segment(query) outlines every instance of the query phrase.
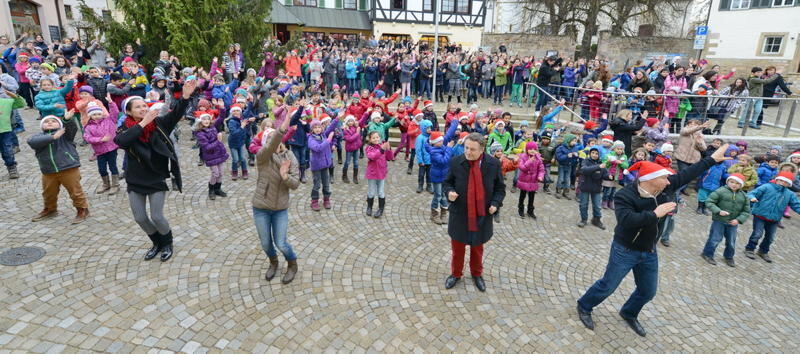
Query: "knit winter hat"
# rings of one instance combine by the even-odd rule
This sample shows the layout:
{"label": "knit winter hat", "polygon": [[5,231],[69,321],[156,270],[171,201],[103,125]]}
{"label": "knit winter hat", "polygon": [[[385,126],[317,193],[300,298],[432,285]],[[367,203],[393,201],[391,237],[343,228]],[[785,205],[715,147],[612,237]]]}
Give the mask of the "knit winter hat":
{"label": "knit winter hat", "polygon": [[476,110],[480,107],[477,104],[473,103],[472,105],[471,103],[470,110]]}
{"label": "knit winter hat", "polygon": [[528,127],[529,125],[529,121],[525,120],[522,120],[520,123],[520,127],[524,127],[522,126]]}
{"label": "knit winter hat", "polygon": [[317,126],[321,125],[321,122],[317,120],[310,122],[310,128],[312,129],[316,127]]}
{"label": "knit winter hat", "polygon": [[725,182],[732,179],[738,183],[742,186],[744,186],[744,182],[746,178],[741,174],[737,173],[736,173],[729,175]]}
{"label": "knit winter hat", "polygon": [[62,119],[54,115],[47,115],[49,116],[45,116],[40,122],[40,129],[44,130],[43,126],[46,120],[47,121],[49,119],[53,119],[57,121],[59,125],[59,129],[63,128],[63,124]]}
{"label": "knit winter hat", "polygon": [[340,88],[341,87],[337,84],[333,84],[332,87],[333,90],[339,90]]}
{"label": "knit winter hat", "polygon": [[628,168],[628,171],[639,171],[638,180],[641,181],[646,181],[654,179],[662,176],[666,176],[673,175],[674,171],[670,169],[649,161],[639,161],[634,164]]}
{"label": "knit winter hat", "polygon": [[375,90],[374,93],[375,97],[379,99],[383,98],[385,96],[385,92],[381,90]]}
{"label": "knit winter hat", "polygon": [[433,106],[433,102],[429,100],[424,100],[426,101],[423,101],[424,108],[430,107]]}
{"label": "knit winter hat", "polygon": [[536,142],[532,141],[526,143],[525,148],[526,152],[529,150],[538,150],[538,145]]}
{"label": "knit winter hat", "polygon": [[664,152],[674,152],[674,146],[670,143],[666,142],[668,143],[663,144],[661,148],[661,151]]}
{"label": "knit winter hat", "polygon": [[41,68],[46,69],[47,69],[52,72],[55,72],[55,68],[52,64],[48,63],[43,63],[42,65],[41,63]]}
{"label": "knit winter hat", "polygon": [[380,112],[372,112],[370,116],[370,119],[381,118],[382,118],[382,116]]}
{"label": "knit winter hat", "polygon": [[412,100],[411,96],[405,96],[402,100],[403,103],[411,103],[412,101]]}
{"label": "knit winter hat", "polygon": [[347,126],[350,121],[357,122],[356,118],[352,115],[347,115],[344,120],[344,126]]}
{"label": "knit winter hat", "polygon": [[489,147],[489,151],[491,155],[493,155],[498,152],[503,150],[502,145],[496,142],[495,142]]}
{"label": "knit winter hat", "polygon": [[443,142],[443,137],[442,133],[438,131],[435,131],[430,134],[430,136],[429,141],[431,145],[435,144],[439,142]]}
{"label": "knit winter hat", "polygon": [[782,146],[778,145],[774,145],[770,147],[770,150],[774,149],[778,151],[778,152],[782,152]]}
{"label": "knit winter hat", "polygon": [[624,142],[618,140],[614,142],[611,148],[612,150],[618,148],[625,148],[625,146]]}
{"label": "knit winter hat", "polygon": [[498,116],[502,116],[503,112],[504,111],[500,108],[496,108],[498,109],[495,109],[493,113]]}
{"label": "knit winter hat", "polygon": [[134,62],[134,59],[131,57],[127,57],[125,58],[124,58],[122,62],[125,63]]}
{"label": "knit winter hat", "polygon": [[356,98],[360,99],[361,96],[360,95],[358,92],[354,92],[352,96],[352,98]]}
{"label": "knit winter hat", "polygon": [[41,63],[41,59],[37,57],[32,57],[29,59],[29,63]]}
{"label": "knit winter hat", "polygon": [[506,125],[504,121],[500,120],[499,120],[494,123],[495,128],[499,128],[500,126],[505,127],[505,125]]}
{"label": "knit winter hat", "polygon": [[84,85],[79,88],[79,93],[86,92],[93,95],[94,93],[94,91],[92,87],[88,85]]}
{"label": "knit winter hat", "polygon": [[101,114],[103,113],[103,109],[95,102],[90,102],[87,106],[87,116],[91,117],[93,114],[97,114],[97,113]]}
{"label": "knit winter hat", "polygon": [[645,120],[648,127],[652,127],[656,125],[659,121],[659,120],[660,119],[651,117],[646,119]]}
{"label": "knit winter hat", "polygon": [[775,181],[780,180],[792,185],[795,178],[794,174],[788,171],[782,171],[784,172],[780,172],[775,178]]}

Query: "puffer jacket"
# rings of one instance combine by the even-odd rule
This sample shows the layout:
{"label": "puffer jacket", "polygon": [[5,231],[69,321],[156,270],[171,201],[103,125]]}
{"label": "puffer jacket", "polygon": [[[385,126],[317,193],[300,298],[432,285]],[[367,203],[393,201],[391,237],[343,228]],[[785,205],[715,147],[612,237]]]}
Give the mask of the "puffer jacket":
{"label": "puffer jacket", "polygon": [[796,213],[800,213],[800,200],[798,200],[797,195],[788,188],[779,185],[775,183],[768,183],[759,187],[747,194],[748,199],[757,199],[757,202],[753,203],[752,207],[752,215],[772,221],[780,221],[783,216],[785,208],[789,205]]}
{"label": "puffer jacket", "polygon": [[57,104],[61,104],[66,106],[65,96],[71,91],[75,81],[71,80],[62,88],[49,91],[41,91],[36,95],[35,100],[36,107],[39,111],[42,117],[45,117],[49,115],[53,115],[59,117],[63,117],[65,112],[65,108],[58,108],[54,106]]}
{"label": "puffer jacket", "polygon": [[[719,188],[712,192],[708,197],[705,203],[712,214],[712,220],[728,223],[736,218],[739,224],[743,224],[751,217],[751,209],[749,199],[744,191],[740,190],[733,192],[727,185]],[[726,216],[719,215],[724,210],[730,214]]]}
{"label": "puffer jacket", "polygon": [[723,184],[722,178],[726,171],[724,164],[718,164],[713,166],[703,173],[700,178],[699,183],[700,188],[710,191],[714,191],[720,188]]}
{"label": "puffer jacket", "polygon": [[207,167],[215,166],[225,162],[229,156],[223,143],[217,138],[218,132],[216,128],[213,126],[196,131],[194,134],[201,151],[201,156]]}
{"label": "puffer jacket", "polygon": [[[83,136],[86,141],[91,145],[94,152],[94,156],[98,156],[117,149],[118,147],[113,140],[116,135],[117,124],[117,120],[119,116],[119,111],[117,105],[113,102],[109,102],[109,111],[105,118],[100,120],[94,120],[90,119],[85,126]],[[103,143],[102,138],[109,135],[111,139]]]}
{"label": "puffer jacket", "polygon": [[80,167],[80,163],[79,156],[74,141],[78,129],[75,118],[63,121],[65,132],[59,139],[54,139],[53,135],[57,130],[46,131],[33,135],[27,139],[27,144],[34,150],[42,174],[51,174],[60,172],[71,168]]}
{"label": "puffer jacket", "polygon": [[747,192],[755,188],[758,182],[758,175],[756,169],[749,165],[747,166],[743,166],[740,164],[734,164],[728,168],[727,172],[728,174],[739,173],[743,175],[746,178],[745,183],[742,189]]}
{"label": "puffer jacket", "polygon": [[429,145],[430,132],[427,131],[432,125],[431,121],[426,120],[422,120],[419,124],[420,130],[420,134],[417,136],[415,144],[416,158],[418,164],[431,165],[431,157],[427,150],[424,146]]}
{"label": "puffer jacket", "polygon": [[702,131],[703,127],[701,126],[690,127],[686,126],[681,129],[677,147],[675,148],[674,157],[677,160],[691,164],[699,161],[702,157],[701,152],[706,150],[707,147],[703,137]]}
{"label": "puffer jacket", "polygon": [[332,150],[331,152],[332,140],[328,139],[329,134],[335,129],[338,123],[338,119],[333,119],[328,127],[320,135],[308,134],[308,147],[310,151],[310,166],[311,172],[328,168],[332,165]]}
{"label": "puffer jacket", "polygon": [[[527,153],[519,154],[520,158],[518,167],[519,169],[519,175],[517,183],[517,187],[522,191],[534,192],[539,190],[539,181],[544,179],[545,175],[545,168],[540,155],[529,156]],[[535,141],[527,144],[532,144],[536,145]]]}
{"label": "puffer jacket", "polygon": [[771,167],[766,161],[758,167],[757,172],[758,176],[758,180],[757,187],[762,185],[767,184],[776,176],[778,172],[777,168]]}
{"label": "puffer jacket", "polygon": [[442,146],[436,147],[429,144],[425,144],[425,148],[430,157],[431,164],[430,175],[430,182],[435,183],[443,183],[444,180],[449,170],[449,162],[452,156],[452,148],[449,147],[443,144]]}
{"label": "puffer jacket", "polygon": [[228,147],[231,149],[238,149],[245,145],[249,138],[250,132],[250,125],[246,125],[243,129],[241,125],[242,121],[242,117],[237,118],[232,116],[227,119],[226,126],[228,130],[229,134],[228,139]]}
{"label": "puffer jacket", "polygon": [[362,138],[357,126],[348,127],[343,129],[343,133],[345,142],[345,152],[351,152],[359,150],[362,145]]}
{"label": "puffer jacket", "polygon": [[[593,160],[587,157],[581,161],[578,170],[580,191],[583,193],[600,193],[602,190],[602,186],[603,176],[608,174],[607,170],[601,167],[601,160]],[[596,150],[599,154],[599,149],[593,146],[589,151]]]}
{"label": "puffer jacket", "polygon": [[369,144],[365,148],[365,154],[368,160],[365,175],[365,179],[370,180],[381,180],[385,179],[388,172],[387,160],[393,159],[392,149],[389,149],[384,151],[380,145]]}
{"label": "puffer jacket", "polygon": [[[297,189],[300,184],[299,171],[299,164],[294,155],[289,149],[285,149],[281,152],[278,152],[278,148],[281,143],[281,138],[286,134],[285,130],[279,128],[277,132],[270,137],[265,146],[256,153],[256,164],[257,174],[256,189],[252,199],[252,204],[254,208],[271,210],[284,210],[288,208],[289,204],[289,191]],[[283,180],[280,174],[280,170],[281,164],[285,161],[290,161],[289,176],[287,180]]]}

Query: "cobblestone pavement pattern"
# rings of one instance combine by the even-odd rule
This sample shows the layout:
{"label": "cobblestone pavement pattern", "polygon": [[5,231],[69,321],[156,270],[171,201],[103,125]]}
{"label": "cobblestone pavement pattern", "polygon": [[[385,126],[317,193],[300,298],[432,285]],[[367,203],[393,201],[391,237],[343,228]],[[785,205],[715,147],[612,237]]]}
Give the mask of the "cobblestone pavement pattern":
{"label": "cobblestone pavement pattern", "polygon": [[28,221],[42,206],[40,174],[32,152],[23,142],[39,125],[26,110],[26,131],[18,158],[22,178],[9,182],[3,170],[0,185],[4,215],[0,224],[0,253],[12,247],[37,246],[47,250],[46,257],[30,265],[0,268],[0,349],[30,352],[63,351],[139,352],[154,349],[177,351],[320,351],[324,349],[359,352],[370,351],[701,351],[763,352],[797,350],[800,330],[800,261],[799,216],[787,221],[771,252],[775,263],[747,259],[741,253],[752,224],[740,227],[735,268],[708,265],[699,257],[711,219],[693,213],[694,199],[679,214],[672,248],[659,247],[661,269],[659,293],[639,316],[650,335],[638,338],[616,314],[635,286],[630,274],[616,293],[595,310],[596,331],[585,330],[575,315],[575,301],[604,271],[615,220],[604,210],[608,231],[574,227],[579,212],[575,201],[557,200],[540,192],[536,199],[538,222],[513,216],[517,194],[508,193],[501,223],[487,247],[485,263],[488,291],[480,294],[469,280],[448,291],[442,285],[449,272],[449,241],[445,227],[429,223],[430,194],[414,194],[416,175],[406,175],[402,158],[389,165],[387,215],[378,221],[363,215],[366,184],[341,184],[338,164],[332,210],[315,213],[308,208],[310,184],[303,184],[291,197],[289,236],[299,256],[299,276],[288,286],[262,279],[268,265],[254,229],[250,202],[256,179],[232,182],[227,175],[223,185],[230,197],[207,200],[208,168],[196,166],[197,150],[190,150],[187,125],[183,124],[180,145],[185,182],[185,193],[169,192],[166,212],[174,229],[176,254],[168,263],[141,260],[150,243],[131,217],[125,192],[114,196],[94,194],[100,180],[88,146],[80,148],[84,189],[90,194],[91,219],[77,226],[68,225],[75,212],[65,192],[60,193],[60,216],[36,224]]}

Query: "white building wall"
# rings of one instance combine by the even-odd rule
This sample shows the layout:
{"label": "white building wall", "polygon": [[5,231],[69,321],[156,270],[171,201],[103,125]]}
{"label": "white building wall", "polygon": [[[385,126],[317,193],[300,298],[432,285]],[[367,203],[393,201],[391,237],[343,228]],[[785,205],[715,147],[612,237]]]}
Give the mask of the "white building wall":
{"label": "white building wall", "polygon": [[[719,0],[713,0],[709,24],[709,38],[707,44],[717,45],[711,51],[708,58],[764,59],[783,60],[792,60],[797,53],[798,39],[800,35],[800,7],[780,8],[767,8],[725,11],[719,11]],[[760,42],[763,33],[789,33],[784,38],[785,47],[781,56],[761,54]]]}
{"label": "white building wall", "polygon": [[[380,38],[382,34],[409,34],[414,41],[418,41],[424,35],[433,35],[435,31],[435,26],[431,24],[395,23],[387,22],[373,22],[373,33],[376,38]],[[483,29],[482,27],[470,27],[454,25],[439,25],[439,31],[440,35],[447,36],[450,43],[460,44],[466,49],[477,49],[481,44],[481,36]]]}
{"label": "white building wall", "polygon": [[[71,7],[72,15],[72,20],[67,20],[65,24],[65,29],[69,37],[74,37],[78,35],[77,31],[75,27],[83,22],[80,12],[80,0],[63,0],[63,4]],[[107,0],[84,0],[87,6],[93,9],[98,16],[102,16],[102,10],[109,10],[109,5]],[[63,17],[67,17],[66,12]]]}

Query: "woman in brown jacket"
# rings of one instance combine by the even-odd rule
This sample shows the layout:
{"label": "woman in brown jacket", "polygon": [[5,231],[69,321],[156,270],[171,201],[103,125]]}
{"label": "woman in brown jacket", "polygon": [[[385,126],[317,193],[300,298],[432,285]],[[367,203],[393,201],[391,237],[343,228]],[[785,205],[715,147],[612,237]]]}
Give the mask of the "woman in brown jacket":
{"label": "woman in brown jacket", "polygon": [[[254,221],[263,249],[269,258],[270,264],[265,277],[268,281],[275,277],[278,266],[276,247],[281,251],[288,263],[286,272],[282,280],[283,285],[291,282],[297,272],[296,256],[289,243],[287,234],[288,220],[289,192],[300,185],[298,162],[293,154],[283,143],[283,137],[287,130],[291,119],[286,118],[277,130],[268,129],[262,132],[262,147],[256,155],[256,166],[258,174],[255,193],[252,200]],[[301,100],[296,114],[302,114],[303,103]]]}
{"label": "woman in brown jacket", "polygon": [[[704,139],[703,130],[707,129],[711,126],[713,121],[709,120],[704,123],[696,119],[690,119],[687,123],[680,131],[677,148],[675,150],[674,157],[677,162],[678,170],[680,171],[700,161],[703,153],[707,147]],[[685,190],[688,184],[680,187],[679,192],[686,195]]]}

